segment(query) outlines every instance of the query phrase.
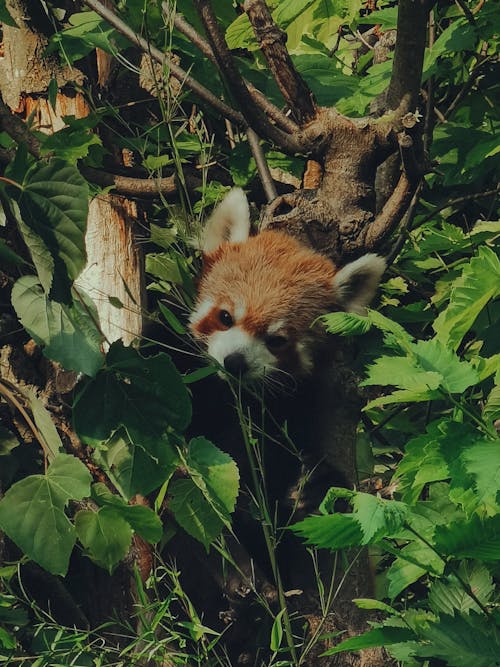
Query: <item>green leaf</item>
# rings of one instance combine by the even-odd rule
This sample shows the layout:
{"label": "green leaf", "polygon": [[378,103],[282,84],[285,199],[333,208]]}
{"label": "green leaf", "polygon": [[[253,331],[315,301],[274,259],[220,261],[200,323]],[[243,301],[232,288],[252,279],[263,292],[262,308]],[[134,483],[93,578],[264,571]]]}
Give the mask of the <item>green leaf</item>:
{"label": "green leaf", "polygon": [[63,511],[70,499],[80,500],[90,494],[90,474],[86,467],[75,457],[60,453],[49,467],[46,475],[32,475],[17,482],[9,489],[0,503],[0,526],[28,557],[53,574],[65,575],[68,567],[70,555],[75,542],[75,530]]}
{"label": "green leaf", "polygon": [[368,544],[378,540],[382,537],[395,533],[403,526],[408,514],[408,508],[404,503],[393,500],[387,500],[365,493],[357,493],[353,496],[352,503],[354,510],[354,517],[360,525],[364,535],[363,544]]}
{"label": "green leaf", "polygon": [[224,523],[219,514],[207,500],[201,489],[196,485],[192,479],[178,479],[171,483],[168,490],[170,496],[169,507],[179,524],[186,532],[199,541],[207,548],[223,529]]}
{"label": "green leaf", "polygon": [[123,518],[124,518],[134,531],[147,541],[151,543],[157,543],[161,538],[163,533],[163,529],[161,521],[157,514],[150,508],[144,505],[128,505],[122,498],[112,492],[102,483],[93,484],[92,493],[92,497],[97,501],[99,505],[113,507],[116,512]]}
{"label": "green leaf", "polygon": [[16,23],[12,17],[8,9],[6,4],[6,0],[0,0],[0,23],[9,26],[17,28],[18,27]]}
{"label": "green leaf", "polygon": [[439,373],[442,377],[441,385],[446,392],[453,393],[462,393],[469,387],[477,383],[479,379],[477,372],[468,362],[460,361],[456,354],[445,346],[438,338],[427,341],[418,341],[412,348],[415,354],[419,366],[427,372],[432,372]]}
{"label": "green leaf", "polygon": [[86,443],[95,444],[105,441],[122,425],[135,435],[160,437],[167,429],[172,428],[183,432],[191,420],[191,404],[189,395],[180,375],[168,355],[163,353],[147,358],[142,357],[134,348],[125,348],[121,342],[116,342],[111,346],[106,359],[106,367],[84,386],[74,405],[74,424],[79,435]]}
{"label": "green leaf", "polygon": [[321,317],[321,321],[323,322],[328,333],[340,335],[346,335],[350,336],[355,335],[362,335],[369,331],[372,325],[370,320],[368,317],[359,315],[354,313],[340,312],[335,312]]}
{"label": "green leaf", "polygon": [[442,614],[437,622],[429,624],[422,632],[424,641],[418,648],[417,655],[441,658],[451,667],[500,667],[500,643],[495,633],[495,629],[485,622],[484,614],[478,615],[472,613],[466,616],[462,615],[449,616]]}
{"label": "green leaf", "polygon": [[182,276],[176,259],[167,253],[149,253],[146,257],[146,272],[160,279],[177,284],[182,284]]}
{"label": "green leaf", "polygon": [[358,87],[358,83],[355,77],[344,74],[338,68],[337,62],[327,54],[318,53],[314,54],[301,54],[292,56],[292,61],[300,75],[306,80],[318,103],[323,106],[334,106],[339,99],[347,97],[356,92]]}
{"label": "green leaf", "polygon": [[279,650],[283,637],[283,630],[282,619],[287,609],[283,608],[278,613],[275,617],[273,623],[271,630],[270,645],[270,649],[275,652]]}
{"label": "green leaf", "polygon": [[487,398],[483,410],[483,418],[488,422],[492,423],[500,419],[500,373],[497,372],[495,380],[495,384]]}
{"label": "green leaf", "polygon": [[435,545],[440,552],[451,556],[456,559],[467,558],[488,561],[495,561],[500,560],[500,513],[495,516],[481,519],[475,514],[468,520],[462,520],[453,522],[447,526],[437,526],[435,534]]}
{"label": "green leaf", "polygon": [[351,515],[345,514],[333,514],[325,516],[311,516],[296,524],[290,527],[294,532],[306,539],[306,544],[313,544],[319,547],[334,550],[363,545],[364,541],[364,535],[361,526]]}
{"label": "green leaf", "polygon": [[124,497],[128,499],[139,493],[145,495],[156,489],[170,477],[179,463],[178,457],[165,435],[159,436],[152,436],[132,430],[118,429],[94,454],[94,458],[109,476]]}
{"label": "green leaf", "polygon": [[54,299],[66,303],[70,302],[70,285],[78,276],[86,264],[85,235],[88,210],[88,185],[75,166],[69,164],[59,159],[52,159],[48,163],[38,162],[28,169],[19,188],[9,188],[9,195],[17,201],[23,222],[39,236],[51,254],[54,264],[54,276],[51,288],[51,294]]}
{"label": "green leaf", "polygon": [[131,544],[132,530],[127,522],[114,507],[104,507],[95,512],[91,510],[81,510],[75,514],[75,527],[78,538],[86,549],[86,554],[96,563],[107,570],[111,574],[119,562],[126,556]]}
{"label": "green leaf", "polygon": [[47,447],[51,454],[51,460],[55,458],[59,452],[63,451],[63,446],[59,435],[50,414],[44,406],[40,399],[38,399],[34,393],[28,389],[20,389],[28,400],[30,409],[31,409],[34,421]]}
{"label": "green leaf", "polygon": [[472,326],[479,314],[490,300],[500,294],[500,261],[496,254],[489,248],[484,246],[479,248],[478,256],[471,259],[469,263],[465,264],[461,276],[454,281],[448,307],[440,313],[433,326],[438,340],[454,349],[458,347],[464,336]]}
{"label": "green leaf", "polygon": [[467,613],[471,610],[481,612],[478,605],[466,591],[462,582],[466,583],[483,605],[487,605],[495,589],[491,575],[487,568],[480,563],[461,562],[459,570],[461,581],[452,573],[441,579],[434,581],[430,588],[428,597],[431,608],[437,613],[445,613],[453,616],[457,611]]}
{"label": "green leaf", "polygon": [[324,652],[321,656],[333,655],[345,651],[356,651],[368,648],[375,647],[386,646],[415,640],[416,636],[410,629],[387,626],[385,627],[375,628],[361,635],[347,639],[336,646]]}
{"label": "green leaf", "polygon": [[222,451],[204,437],[198,437],[190,440],[186,461],[190,475],[197,479],[201,478],[213,496],[220,502],[227,513],[233,513],[239,489],[239,472],[236,464],[228,454]]}
{"label": "green leaf", "polygon": [[44,138],[41,150],[43,156],[53,152],[59,158],[76,165],[77,160],[88,156],[90,146],[95,145],[101,146],[102,142],[98,135],[88,131],[87,129],[74,125],[62,129]]}
{"label": "green leaf", "polygon": [[478,506],[483,505],[488,513],[493,514],[498,513],[498,495],[500,491],[500,440],[492,441],[483,440],[475,443],[464,451],[461,457],[464,463],[466,471],[474,478],[474,489],[476,493],[477,501]]}
{"label": "green leaf", "polygon": [[[101,349],[102,336],[95,323],[97,318],[93,304],[79,292],[84,303],[76,301],[71,305],[62,304],[49,299],[35,276],[24,276],[17,281],[12,290],[12,303],[20,320],[24,327],[37,343],[44,347],[43,351],[45,356],[60,363],[65,369],[78,371],[90,376],[95,375],[103,363],[104,359]],[[94,317],[89,316],[93,311]]]}

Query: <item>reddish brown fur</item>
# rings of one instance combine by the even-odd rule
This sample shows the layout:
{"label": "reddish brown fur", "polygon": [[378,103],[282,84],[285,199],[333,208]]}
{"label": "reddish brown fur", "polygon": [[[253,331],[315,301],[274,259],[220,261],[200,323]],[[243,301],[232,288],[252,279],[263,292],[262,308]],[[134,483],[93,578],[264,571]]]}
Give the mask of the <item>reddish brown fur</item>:
{"label": "reddish brown fur", "polygon": [[307,332],[314,319],[333,308],[333,290],[332,283],[336,270],[332,262],[304,246],[286,234],[274,231],[266,231],[241,243],[224,243],[205,257],[204,270],[199,287],[198,304],[210,298],[214,303],[212,310],[200,321],[193,324],[193,332],[202,338],[217,330],[226,330],[217,317],[221,308],[227,309],[234,318],[234,308],[241,304],[245,305],[245,316],[236,324],[252,335],[263,336],[271,324],[285,319],[288,335]]}

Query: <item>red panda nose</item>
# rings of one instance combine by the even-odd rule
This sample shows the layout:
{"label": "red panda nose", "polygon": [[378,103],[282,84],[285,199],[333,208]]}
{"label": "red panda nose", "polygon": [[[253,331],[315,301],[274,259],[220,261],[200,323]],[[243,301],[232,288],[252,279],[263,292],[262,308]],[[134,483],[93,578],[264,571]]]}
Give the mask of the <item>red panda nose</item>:
{"label": "red panda nose", "polygon": [[242,353],[236,352],[230,354],[224,358],[224,368],[232,375],[236,376],[236,377],[244,375],[249,369],[249,367],[245,357]]}

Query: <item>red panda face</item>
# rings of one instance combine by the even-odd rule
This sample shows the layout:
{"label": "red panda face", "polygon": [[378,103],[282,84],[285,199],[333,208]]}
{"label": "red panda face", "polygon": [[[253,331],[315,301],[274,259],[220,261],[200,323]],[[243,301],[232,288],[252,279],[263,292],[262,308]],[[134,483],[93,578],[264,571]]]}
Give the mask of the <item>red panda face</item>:
{"label": "red panda face", "polygon": [[191,327],[195,336],[206,344],[209,355],[230,372],[244,374],[250,377],[260,377],[275,369],[280,369],[298,376],[312,369],[312,347],[320,332],[310,327],[315,319],[334,307],[334,297],[331,285],[336,270],[329,260],[306,248],[290,237],[280,232],[266,231],[241,243],[224,243],[204,259],[206,267],[201,279],[197,304],[191,318]]}
{"label": "red panda face", "polygon": [[249,378],[260,378],[282,371],[299,377],[313,371],[314,349],[323,337],[322,328],[312,326],[319,316],[336,309],[362,310],[386,265],[382,259],[373,255],[366,255],[338,271],[330,260],[306,247],[288,235],[275,231],[265,231],[250,238],[248,204],[241,190],[234,188],[216,209],[206,228],[202,244],[204,265],[196,305],[190,319],[191,329],[195,337],[205,345],[209,355],[229,374]]}

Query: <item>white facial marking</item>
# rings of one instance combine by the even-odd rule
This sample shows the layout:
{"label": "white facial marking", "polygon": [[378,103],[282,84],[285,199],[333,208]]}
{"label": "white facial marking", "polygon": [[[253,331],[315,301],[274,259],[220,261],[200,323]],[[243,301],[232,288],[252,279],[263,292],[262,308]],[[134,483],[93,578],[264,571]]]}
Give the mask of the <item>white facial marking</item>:
{"label": "white facial marking", "polygon": [[240,321],[244,316],[246,312],[246,307],[243,301],[239,302],[235,300],[234,309],[234,318],[236,322]]}
{"label": "white facial marking", "polygon": [[267,330],[267,334],[274,334],[278,332],[284,328],[286,323],[285,320],[281,319],[277,321],[270,324]]}
{"label": "white facial marking", "polygon": [[237,352],[244,355],[249,367],[248,375],[252,377],[257,377],[262,376],[267,368],[276,366],[276,362],[275,358],[267,349],[263,342],[250,335],[239,327],[235,326],[225,331],[219,331],[211,335],[208,342],[208,352],[222,367],[224,364],[224,359],[229,355]]}
{"label": "white facial marking", "polygon": [[195,324],[205,318],[214,306],[214,301],[211,299],[206,299],[198,304],[196,308],[191,314],[189,320],[191,324]]}
{"label": "white facial marking", "polygon": [[303,370],[307,373],[312,372],[313,368],[313,361],[311,353],[307,345],[301,342],[296,342],[296,348]]}

